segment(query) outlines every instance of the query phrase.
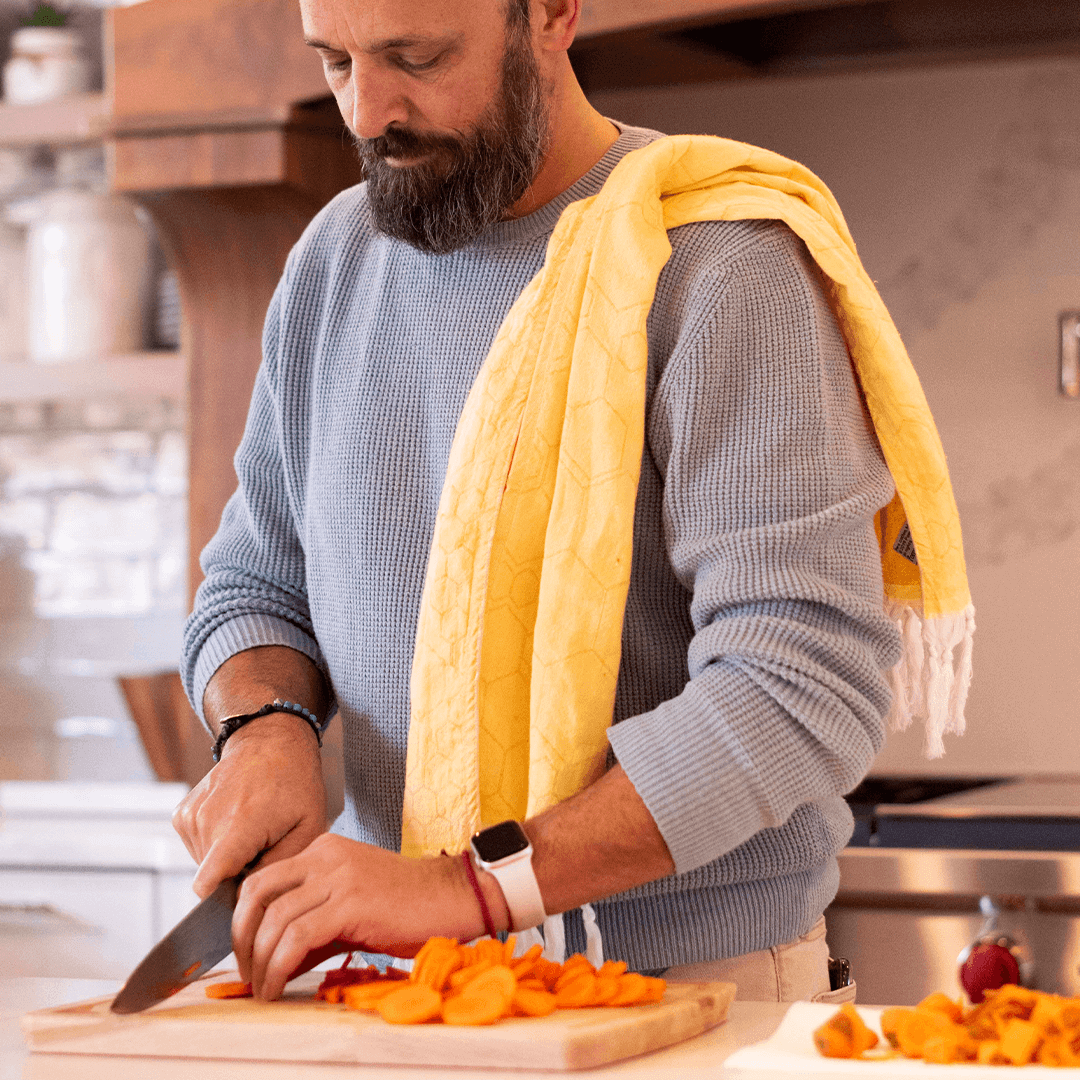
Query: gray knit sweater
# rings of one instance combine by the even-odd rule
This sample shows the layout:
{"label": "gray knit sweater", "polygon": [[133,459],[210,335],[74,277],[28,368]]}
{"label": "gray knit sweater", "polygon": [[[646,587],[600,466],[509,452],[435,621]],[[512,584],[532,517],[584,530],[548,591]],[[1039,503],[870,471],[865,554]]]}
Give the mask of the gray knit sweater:
{"label": "gray knit sweater", "polygon": [[[645,970],[736,955],[787,941],[809,930],[836,891],[838,853],[850,835],[852,818],[841,796],[861,778],[881,744],[890,694],[883,673],[899,656],[898,636],[882,611],[882,582],[872,519],[894,488],[864,417],[845,348],[803,243],[779,223],[748,221],[695,223],[671,231],[673,255],[662,273],[649,324],[646,439],[634,525],[634,553],[610,746],[656,820],[678,873],[595,905],[607,953]],[[201,561],[206,576],[185,632],[186,686],[197,708],[212,672],[233,654],[264,643],[292,646],[317,661],[330,679],[344,731],[346,807],[336,831],[389,849],[398,849],[409,717],[409,673],[428,551],[454,430],[469,390],[509,306],[543,264],[546,242],[564,206],[596,192],[621,156],[659,136],[627,126],[602,161],[561,196],[526,218],[500,223],[460,252],[431,257],[373,231],[362,185],[339,194],[313,221],[292,253],[268,314],[261,367],[236,465],[240,485]],[[580,914],[566,916],[568,949],[585,945]]]}

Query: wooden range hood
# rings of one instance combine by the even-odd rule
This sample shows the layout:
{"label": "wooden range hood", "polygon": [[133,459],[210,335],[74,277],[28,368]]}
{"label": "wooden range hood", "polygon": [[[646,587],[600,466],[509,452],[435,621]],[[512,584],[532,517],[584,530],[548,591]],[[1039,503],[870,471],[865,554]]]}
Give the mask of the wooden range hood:
{"label": "wooden range hood", "polygon": [[[185,312],[185,350],[189,363],[190,456],[189,579],[192,594],[200,579],[197,558],[236,483],[230,459],[240,438],[260,352],[262,319],[289,249],[318,208],[341,189],[360,180],[358,167],[314,53],[302,44],[297,0],[149,0],[107,12],[107,89],[112,109],[110,148],[115,188],[134,195],[151,211],[180,280]],[[571,56],[587,90],[990,56],[1080,50],[1080,3],[1051,0],[697,0],[585,0],[581,32]]]}
{"label": "wooden range hood", "polygon": [[791,74],[1034,55],[1080,52],[1080,4],[1058,0],[747,0],[584,0],[582,30],[571,54],[585,91]]}

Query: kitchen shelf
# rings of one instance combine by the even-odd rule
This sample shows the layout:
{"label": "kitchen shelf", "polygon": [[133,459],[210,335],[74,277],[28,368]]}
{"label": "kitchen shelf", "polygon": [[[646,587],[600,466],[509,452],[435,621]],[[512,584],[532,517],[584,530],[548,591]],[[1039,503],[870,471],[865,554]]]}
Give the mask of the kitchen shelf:
{"label": "kitchen shelf", "polygon": [[54,101],[33,105],[0,104],[0,148],[40,145],[74,145],[99,141],[104,137],[109,119],[109,110],[106,96],[102,93],[85,93]]}
{"label": "kitchen shelf", "polygon": [[30,362],[0,362],[0,404],[36,403],[69,400],[89,400],[120,397],[159,398],[181,401],[186,397],[186,360],[182,352],[160,351],[110,357],[95,363],[41,364]]}

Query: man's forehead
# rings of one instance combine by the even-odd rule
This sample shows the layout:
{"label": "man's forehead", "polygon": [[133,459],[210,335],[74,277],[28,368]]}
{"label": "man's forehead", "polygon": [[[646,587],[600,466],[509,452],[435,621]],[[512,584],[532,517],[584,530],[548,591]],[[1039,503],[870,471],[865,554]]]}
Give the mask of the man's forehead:
{"label": "man's forehead", "polygon": [[368,47],[384,43],[437,39],[488,26],[501,35],[505,17],[505,0],[472,0],[468,5],[456,0],[300,0],[305,35],[308,39],[334,46],[353,44]]}

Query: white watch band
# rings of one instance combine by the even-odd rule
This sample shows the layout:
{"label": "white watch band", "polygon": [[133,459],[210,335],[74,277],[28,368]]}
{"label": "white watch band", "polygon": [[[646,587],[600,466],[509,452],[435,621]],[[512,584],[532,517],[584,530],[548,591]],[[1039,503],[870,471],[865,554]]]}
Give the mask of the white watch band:
{"label": "white watch band", "polygon": [[512,932],[519,932],[542,924],[546,917],[543,901],[531,862],[531,848],[496,864],[479,864],[496,878],[503,893],[508,908]]}

